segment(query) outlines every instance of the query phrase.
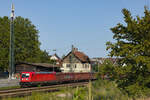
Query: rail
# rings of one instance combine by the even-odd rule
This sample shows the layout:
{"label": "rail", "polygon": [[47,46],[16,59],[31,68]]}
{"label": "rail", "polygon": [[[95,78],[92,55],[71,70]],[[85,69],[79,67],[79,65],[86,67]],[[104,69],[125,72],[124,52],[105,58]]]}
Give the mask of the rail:
{"label": "rail", "polygon": [[34,92],[46,92],[57,91],[61,89],[63,87],[72,87],[81,86],[85,86],[89,83],[87,82],[80,82],[78,83],[69,83],[65,84],[55,85],[48,86],[38,87],[24,88],[13,89],[5,90],[0,90],[0,98],[12,97],[23,96],[31,95],[33,91]]}

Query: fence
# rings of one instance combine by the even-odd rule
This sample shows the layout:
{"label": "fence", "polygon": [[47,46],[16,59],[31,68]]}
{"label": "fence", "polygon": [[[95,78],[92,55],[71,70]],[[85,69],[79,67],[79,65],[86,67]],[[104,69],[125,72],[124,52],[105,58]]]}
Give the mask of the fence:
{"label": "fence", "polygon": [[9,77],[9,75],[5,73],[0,73],[0,79],[5,79]]}

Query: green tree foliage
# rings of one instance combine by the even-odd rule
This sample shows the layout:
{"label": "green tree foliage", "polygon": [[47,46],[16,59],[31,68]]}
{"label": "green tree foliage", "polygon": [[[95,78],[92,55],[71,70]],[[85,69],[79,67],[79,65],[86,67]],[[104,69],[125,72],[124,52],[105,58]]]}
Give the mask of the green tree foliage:
{"label": "green tree foliage", "polygon": [[113,63],[109,60],[105,60],[104,63],[99,66],[98,78],[99,77],[103,78],[101,79],[106,79],[107,78],[111,80],[114,80],[116,76],[115,68],[116,68],[114,64],[113,66]]}
{"label": "green tree foliage", "polygon": [[5,17],[1,18],[0,16],[0,69],[3,69],[4,67],[5,65],[5,67],[8,66],[8,62],[9,64],[8,60],[9,48],[8,50],[9,46],[9,41],[8,43],[9,39],[9,35],[10,25],[10,20],[8,20],[8,17]]}
{"label": "green tree foliage", "polygon": [[[36,28],[29,19],[25,18],[23,18],[19,16],[15,18],[14,23],[15,47],[15,63],[22,62],[48,62],[49,60],[48,53],[45,51],[40,50],[40,43],[38,39],[38,30]],[[9,18],[5,16],[6,17],[0,17],[0,67],[3,69],[7,69],[9,64],[9,47],[10,41],[10,20]]]}
{"label": "green tree foliage", "polygon": [[118,81],[119,87],[123,88],[125,90],[130,94],[133,95],[139,95],[142,93],[148,93],[147,91],[149,90],[150,86],[150,12],[145,6],[144,16],[142,17],[136,16],[136,18],[133,18],[131,14],[127,9],[123,9],[122,12],[124,16],[125,25],[120,23],[116,26],[112,28],[111,29],[114,34],[113,37],[116,41],[116,43],[107,42],[107,51],[109,48],[110,52],[110,56],[116,56],[121,58],[121,60],[119,62],[120,67],[118,67],[117,72],[118,76],[119,74]]}
{"label": "green tree foliage", "polygon": [[92,72],[98,72],[99,65],[98,64],[94,64],[93,66],[92,64]]}

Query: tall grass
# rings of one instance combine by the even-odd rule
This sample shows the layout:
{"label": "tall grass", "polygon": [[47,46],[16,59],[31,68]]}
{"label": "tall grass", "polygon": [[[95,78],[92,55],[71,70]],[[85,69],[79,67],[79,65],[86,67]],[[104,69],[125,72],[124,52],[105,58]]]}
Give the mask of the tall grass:
{"label": "tall grass", "polygon": [[20,86],[11,86],[7,87],[0,87],[0,90],[13,89],[20,88]]}
{"label": "tall grass", "polygon": [[105,80],[98,80],[94,82],[93,83],[92,87],[93,89],[92,90],[93,100],[129,100],[129,98],[127,94],[122,92],[117,88],[117,84],[114,83],[116,82],[112,82]]}
{"label": "tall grass", "polygon": [[33,92],[31,96],[22,97],[8,98],[3,98],[3,100],[73,100],[74,94],[76,90],[76,88],[63,88],[61,91],[57,92],[51,92],[47,93],[49,92],[45,93]]}
{"label": "tall grass", "polygon": [[[20,97],[16,98],[5,98],[2,100],[88,100],[88,87],[83,87],[71,88],[67,87],[69,88],[62,88],[61,91],[57,92],[43,93],[41,93],[33,92],[31,96],[29,96],[18,98]],[[127,94],[123,92],[118,88],[117,89],[117,84],[114,82],[106,80],[97,80],[92,83],[92,100],[149,100],[143,97],[144,98],[141,98],[133,99],[127,95]]]}

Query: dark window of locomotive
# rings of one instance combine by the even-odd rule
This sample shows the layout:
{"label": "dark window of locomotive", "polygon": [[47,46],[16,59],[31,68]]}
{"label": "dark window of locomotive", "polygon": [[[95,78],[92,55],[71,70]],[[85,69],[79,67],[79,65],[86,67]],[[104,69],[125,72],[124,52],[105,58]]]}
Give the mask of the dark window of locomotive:
{"label": "dark window of locomotive", "polygon": [[22,76],[20,77],[24,78],[28,78],[29,76],[29,74],[22,74]]}

